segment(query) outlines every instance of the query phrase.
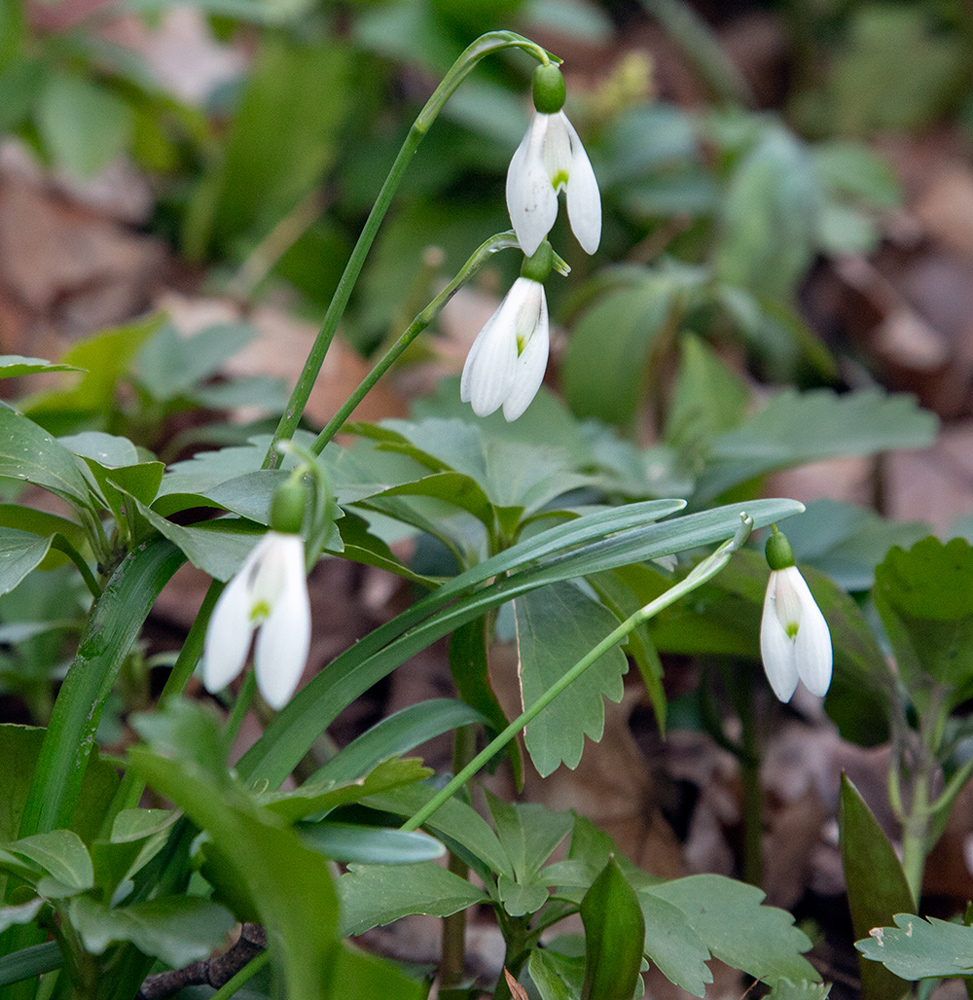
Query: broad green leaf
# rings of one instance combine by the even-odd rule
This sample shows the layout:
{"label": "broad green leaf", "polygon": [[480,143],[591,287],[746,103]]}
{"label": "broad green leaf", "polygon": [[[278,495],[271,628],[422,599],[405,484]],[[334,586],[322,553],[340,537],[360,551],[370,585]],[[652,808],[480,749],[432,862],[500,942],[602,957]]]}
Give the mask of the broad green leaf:
{"label": "broad green leaf", "polygon": [[572,814],[565,812],[557,812],[537,803],[509,803],[487,792],[487,803],[500,842],[512,863],[516,880],[522,882],[531,880],[574,826],[574,818]]}
{"label": "broad green leaf", "polygon": [[680,909],[703,943],[716,958],[759,979],[772,982],[784,976],[794,981],[819,981],[820,977],[814,968],[801,954],[812,946],[807,937],[794,926],[793,917],[785,911],[762,904],[765,894],[755,887],[717,875],[696,875],[643,888],[638,895],[647,893],[670,903]]}
{"label": "broad green leaf", "polygon": [[[839,805],[839,823],[841,854],[855,938],[864,938],[872,929],[887,924],[894,914],[915,909],[915,903],[900,861],[886,835],[856,788],[846,775],[842,775]],[[907,992],[908,985],[879,964],[859,958],[863,1000],[897,1000]]]}
{"label": "broad green leaf", "polygon": [[820,983],[809,982],[805,980],[795,983],[784,977],[775,982],[768,996],[772,1000],[826,1000],[831,990],[832,983]]}
{"label": "broad green leaf", "polygon": [[814,169],[822,186],[831,194],[842,199],[886,209],[893,209],[900,206],[902,199],[901,185],[894,169],[887,159],[875,152],[863,143],[849,140],[834,140],[817,144],[810,150]]}
{"label": "broad green leaf", "polygon": [[[302,845],[295,832],[277,825],[282,821],[268,810],[258,807],[229,776],[222,778],[189,755],[178,759],[164,758],[145,745],[130,750],[131,767],[152,787],[182,809],[211,839],[204,847],[207,877],[214,879],[220,897],[244,908],[244,916],[256,915],[267,929],[271,943],[272,965],[280,979],[279,987],[293,1000],[319,1000],[337,945],[337,901],[327,860]],[[216,730],[217,720],[204,723]]]}
{"label": "broad green leaf", "polygon": [[870,931],[871,937],[856,942],[855,946],[867,960],[881,964],[897,977],[902,989],[898,996],[909,988],[902,980],[915,980],[931,978],[970,977],[973,973],[973,928],[933,918],[924,919],[909,913],[899,913],[894,916],[895,926],[878,926]]}
{"label": "broad green leaf", "polygon": [[948,704],[954,706],[966,700],[973,691],[973,677],[969,671],[968,655],[973,643],[973,548],[965,539],[956,538],[945,544],[931,536],[914,545],[908,552],[895,546],[877,569],[873,596],[894,651],[899,672],[914,700],[920,705],[927,704],[934,685],[946,697]]}
{"label": "broad green leaf", "polygon": [[384,793],[400,787],[414,784],[427,778],[433,773],[417,758],[385,760],[374,767],[367,775],[339,783],[329,779],[313,779],[294,791],[266,793],[258,797],[258,801],[269,811],[291,822],[316,814],[330,811],[340,806],[356,802],[371,795]]}
{"label": "broad green leaf", "polygon": [[668,275],[651,273],[637,287],[624,289],[605,296],[583,315],[574,328],[561,368],[561,378],[566,399],[576,417],[596,417],[611,425],[628,426],[633,419],[647,387],[647,367],[654,343],[673,320],[680,289]]}
{"label": "broad green leaf", "polygon": [[690,457],[698,452],[706,454],[713,437],[738,425],[743,419],[751,395],[743,380],[722,361],[713,349],[695,335],[686,332],[680,339],[680,361],[671,402],[667,413],[664,434],[666,441],[675,445]]}
{"label": "broad green leaf", "polygon": [[338,879],[336,884],[341,905],[341,936],[357,935],[374,926],[387,924],[406,915],[425,914],[443,917],[489,899],[483,891],[432,861],[406,865],[354,865],[349,872]]}
{"label": "broad green leaf", "polygon": [[84,459],[89,459],[106,468],[115,468],[136,465],[142,458],[137,447],[128,438],[99,431],[85,431],[77,434],[62,436],[58,439],[61,444],[74,454]]}
{"label": "broad green leaf", "polygon": [[78,551],[85,551],[87,544],[87,537],[81,525],[66,518],[20,505],[21,504],[0,504],[0,525],[45,537],[60,533]]}
{"label": "broad green leaf", "polygon": [[705,995],[706,985],[713,981],[712,973],[706,964],[710,957],[710,952],[689,922],[685,914],[675,905],[647,892],[639,892],[638,897],[645,923],[644,953],[670,981],[700,999]]}
{"label": "broad green leaf", "polygon": [[4,845],[4,849],[34,863],[55,880],[71,890],[79,892],[92,888],[94,884],[94,872],[89,854],[81,838],[74,832],[67,830],[54,830],[48,833],[37,834]]}
{"label": "broad green leaf", "polygon": [[0,594],[6,593],[12,590],[34,569],[44,560],[51,546],[53,537],[42,538],[26,531],[21,531],[14,528],[0,527]]}
{"label": "broad green leaf", "polygon": [[82,77],[59,72],[49,76],[39,97],[36,116],[38,130],[46,146],[57,160],[71,172],[84,177],[93,175],[108,165],[126,146],[132,130],[132,114],[130,106],[113,92],[104,86]]}
{"label": "broad green leaf", "polygon": [[820,191],[804,145],[783,126],[766,127],[758,142],[738,163],[732,173],[722,206],[715,260],[717,275],[722,281],[785,301],[789,300],[813,261],[818,213],[821,201]]}
{"label": "broad green leaf", "polygon": [[[514,875],[513,866],[497,836],[487,823],[471,806],[455,797],[446,801],[429,819],[424,825],[434,835],[444,840],[454,853],[458,853],[484,878],[497,874],[505,875],[513,881]],[[372,796],[363,804],[371,808],[407,817],[414,814],[437,793],[433,787],[423,784],[406,786],[389,793]]]}
{"label": "broad green leaf", "polygon": [[144,954],[158,958],[175,968],[181,968],[195,961],[208,958],[212,951],[221,945],[235,923],[235,919],[226,909],[207,899],[191,896],[180,896],[155,899],[126,906],[109,907],[88,897],[72,899],[69,909],[71,925],[80,935],[88,952],[97,955],[103,954],[113,942],[131,942]]}
{"label": "broad green leaf", "polygon": [[380,828],[347,823],[321,822],[300,824],[297,830],[302,843],[334,860],[348,863],[393,865],[435,860],[446,854],[445,847],[437,840],[422,832]]}
{"label": "broad green leaf", "polygon": [[535,913],[541,909],[548,900],[549,892],[546,885],[536,881],[514,881],[501,874],[497,880],[497,893],[506,913],[513,917],[521,917]]}
{"label": "broad green leaf", "polygon": [[87,485],[69,450],[59,443],[31,419],[5,405],[0,407],[0,477],[5,477],[42,487],[76,505],[87,506],[89,501]]}
{"label": "broad green leaf", "polygon": [[140,347],[159,327],[164,320],[161,316],[155,315],[103,331],[73,345],[63,356],[61,362],[79,367],[84,372],[73,388],[52,390],[33,396],[24,403],[24,411],[48,427],[68,423],[61,433],[73,430],[78,419],[104,421],[114,408],[118,385],[127,375],[134,358]]}
{"label": "broad green leaf", "polygon": [[[429,981],[410,977],[392,961],[358,950],[348,943],[343,943],[334,954],[334,962],[329,987],[331,996],[337,998],[365,997],[372,998],[387,997],[396,1000],[426,1000],[429,992]],[[243,991],[238,994],[243,999]]]}
{"label": "broad green leaf", "polygon": [[164,848],[173,825],[180,815],[176,810],[146,809],[129,809],[123,811],[116,817],[112,827],[110,841],[98,840],[91,844],[90,851],[95,872],[95,881],[103,901],[111,901],[120,884],[127,878],[131,878]]}
{"label": "broad green leaf", "polygon": [[16,355],[0,355],[0,378],[5,378],[42,372],[63,371],[81,371],[77,367],[69,364],[55,363],[43,359]]}
{"label": "broad green leaf", "polygon": [[432,699],[409,706],[383,719],[343,748],[314,773],[309,782],[331,780],[337,782],[355,780],[368,773],[381,762],[403,754],[425,742],[461,726],[487,722],[481,714],[466,704],[452,699]]}
{"label": "broad green leaf", "polygon": [[528,971],[540,995],[542,1000],[576,1000],[580,996],[584,979],[584,958],[580,956],[566,956],[552,948],[536,948],[531,950],[528,966]]}
{"label": "broad green leaf", "polygon": [[[617,626],[617,619],[606,607],[591,600],[570,583],[558,583],[518,598],[515,602],[520,681],[524,708],[529,707],[571,667]],[[620,702],[623,692],[623,676],[629,666],[624,655],[617,646],[607,652],[526,726],[525,743],[534,765],[542,776],[550,775],[562,763],[573,769],[580,761],[586,735],[597,743],[603,735],[604,719],[603,697]]]}
{"label": "broad green leaf", "polygon": [[0,906],[0,933],[15,925],[29,924],[33,921],[46,902],[43,898],[38,897],[18,905]]}
{"label": "broad green leaf", "polygon": [[135,373],[141,383],[156,400],[167,401],[186,395],[200,382],[218,373],[223,363],[250,343],[256,335],[256,329],[248,323],[229,323],[210,326],[191,336],[184,336],[170,323],[166,323],[142,347],[135,360]]}
{"label": "broad green leaf", "polygon": [[892,395],[873,389],[858,391],[839,396],[828,390],[820,389],[801,393],[787,388],[771,398],[765,407],[738,427],[717,437],[692,502],[698,505],[719,495],[732,487],[769,472],[841,455],[866,455],[899,448],[917,448],[929,445],[935,437],[938,422],[932,414],[919,410],[913,397],[901,394]]}

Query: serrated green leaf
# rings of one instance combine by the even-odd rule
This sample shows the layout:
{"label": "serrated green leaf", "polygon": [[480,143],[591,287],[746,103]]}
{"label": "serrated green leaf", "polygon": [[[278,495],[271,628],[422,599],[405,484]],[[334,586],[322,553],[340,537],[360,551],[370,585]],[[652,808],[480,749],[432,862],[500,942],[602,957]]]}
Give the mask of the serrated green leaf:
{"label": "serrated green leaf", "polygon": [[684,914],[676,905],[647,892],[639,892],[638,897],[645,923],[644,953],[671,982],[697,997],[705,996],[706,985],[713,982],[712,972],[705,963],[710,959],[710,952]]}
{"label": "serrated green leaf", "polygon": [[826,1000],[832,987],[832,983],[815,983],[804,980],[795,983],[784,977],[775,982],[768,996],[774,1000]]}
{"label": "serrated green leaf", "polygon": [[918,408],[913,397],[901,394],[891,395],[876,389],[863,390],[839,396],[829,390],[820,389],[801,393],[787,388],[771,398],[765,407],[737,428],[715,438],[705,471],[699,479],[693,501],[697,505],[759,475],[836,456],[872,454],[894,449],[925,447],[934,440],[938,424],[935,416]]}
{"label": "serrated green leaf", "polygon": [[508,803],[486,791],[488,807],[500,842],[512,863],[517,882],[526,882],[532,879],[572,828],[574,823],[573,815],[566,812],[557,812],[537,803]]}
{"label": "serrated green leaf", "polygon": [[130,942],[146,955],[156,957],[176,968],[181,968],[195,961],[208,958],[212,951],[221,945],[235,923],[234,917],[223,907],[207,899],[190,896],[180,896],[155,899],[126,906],[109,907],[88,897],[80,897],[71,901],[69,908],[71,925],[84,941],[85,948],[92,954],[102,955],[113,942]]}
{"label": "serrated green leaf", "polygon": [[[604,606],[591,600],[570,583],[559,583],[528,594],[514,601],[523,706],[529,707],[573,665],[617,626],[617,620]],[[540,776],[548,776],[562,763],[573,769],[580,762],[585,736],[597,742],[603,736],[604,718],[603,697],[618,702],[623,694],[623,676],[628,666],[623,652],[616,646],[607,652],[525,727],[525,745]]]}
{"label": "serrated green leaf", "polygon": [[819,981],[820,977],[812,965],[801,955],[812,947],[807,937],[795,927],[793,917],[784,910],[762,904],[766,895],[756,887],[717,875],[695,875],[639,889],[639,896],[647,893],[670,903],[680,909],[705,946],[720,960],[757,978],[770,982],[785,976],[793,981]]}
{"label": "serrated green leaf", "polygon": [[340,930],[342,936],[359,934],[372,927],[387,924],[406,915],[425,914],[443,917],[488,899],[483,891],[433,861],[407,865],[356,865],[336,882],[342,916]]}
{"label": "serrated green leaf", "polygon": [[905,912],[894,916],[895,926],[877,927],[870,931],[871,937],[856,942],[855,946],[867,959],[882,964],[900,980],[913,980],[973,975],[973,928],[932,918],[924,919]]}

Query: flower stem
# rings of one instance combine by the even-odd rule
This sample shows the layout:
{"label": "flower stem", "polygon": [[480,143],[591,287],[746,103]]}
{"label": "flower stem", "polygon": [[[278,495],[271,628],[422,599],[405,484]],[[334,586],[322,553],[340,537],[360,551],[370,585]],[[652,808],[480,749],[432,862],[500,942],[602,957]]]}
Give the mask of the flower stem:
{"label": "flower stem", "polygon": [[580,659],[528,709],[512,722],[492,741],[438,793],[406,822],[401,829],[408,831],[416,830],[445,802],[450,798],[548,705],[606,652],[624,639],[637,627],[711,578],[722,569],[732,554],[746,538],[754,522],[745,514],[740,516],[742,523],[733,538],[726,541],[712,554],[697,565],[685,578],[657,598],[634,613]]}
{"label": "flower stem", "polygon": [[484,34],[470,45],[458,58],[427,102],[412,126],[384,182],[341,277],[318,334],[264,459],[263,468],[275,468],[280,457],[276,447],[278,441],[292,436],[299,423],[312,389],[378,230],[404,174],[424,136],[448,99],[482,58],[505,48],[523,48],[544,64],[551,61],[549,54],[539,46],[524,37],[508,31],[497,31]]}
{"label": "flower stem", "polygon": [[315,454],[320,454],[365,396],[415,339],[435,318],[456,292],[494,252],[519,245],[512,230],[491,237],[478,248],[448,285],[416,316],[410,325],[362,381],[320,433],[310,449]]}
{"label": "flower stem", "polygon": [[210,997],[210,1000],[227,1000],[236,994],[242,985],[248,981],[270,961],[270,949],[262,951],[258,954]]}

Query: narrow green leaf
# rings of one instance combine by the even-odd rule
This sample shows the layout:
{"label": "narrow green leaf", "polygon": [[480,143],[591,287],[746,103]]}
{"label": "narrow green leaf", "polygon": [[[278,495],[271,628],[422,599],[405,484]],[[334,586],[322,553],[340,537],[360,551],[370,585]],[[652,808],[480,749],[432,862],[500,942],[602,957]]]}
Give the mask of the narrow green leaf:
{"label": "narrow green leaf", "polygon": [[899,913],[894,916],[895,926],[877,926],[870,931],[870,937],[856,942],[856,948],[873,963],[881,963],[900,985],[900,992],[893,995],[900,996],[909,988],[904,981],[934,978],[968,977],[973,975],[973,929],[963,925],[932,918],[923,919],[908,913]]}
{"label": "narrow green leaf", "polygon": [[336,882],[342,913],[340,932],[342,936],[359,934],[372,927],[387,924],[406,915],[425,914],[444,917],[487,899],[486,893],[432,861],[406,865],[356,865]]}
{"label": "narrow green leaf", "polygon": [[0,956],[0,987],[30,979],[62,967],[63,961],[57,942],[52,941],[22,949],[4,956]]}
{"label": "narrow green leaf", "polygon": [[159,538],[130,553],[114,573],[97,604],[72,665],[60,689],[31,784],[20,827],[21,837],[69,826],[78,801],[101,712],[119,671],[160,591],[185,558],[169,541]]}
{"label": "narrow green leaf", "polygon": [[[888,924],[894,914],[914,910],[915,904],[900,861],[887,837],[858,791],[846,775],[842,775],[839,805],[839,824],[841,853],[855,938],[865,938],[873,928]],[[879,964],[862,956],[859,961],[863,1000],[897,1000],[907,992],[908,985]]]}
{"label": "narrow green leaf", "polygon": [[584,896],[580,911],[585,930],[586,957],[584,983],[581,994],[582,1000],[631,1000],[638,980],[645,937],[645,924],[638,897],[612,857]]}
{"label": "narrow green leaf", "polygon": [[308,782],[331,780],[337,782],[354,780],[367,773],[384,760],[407,753],[418,745],[461,726],[487,722],[482,715],[468,705],[452,699],[432,699],[409,706],[385,718],[343,748],[314,773]]}
{"label": "narrow green leaf", "polygon": [[438,859],[446,853],[445,847],[436,839],[419,831],[407,831],[325,821],[327,822],[299,824],[296,828],[302,843],[331,859],[345,863],[397,865]]}

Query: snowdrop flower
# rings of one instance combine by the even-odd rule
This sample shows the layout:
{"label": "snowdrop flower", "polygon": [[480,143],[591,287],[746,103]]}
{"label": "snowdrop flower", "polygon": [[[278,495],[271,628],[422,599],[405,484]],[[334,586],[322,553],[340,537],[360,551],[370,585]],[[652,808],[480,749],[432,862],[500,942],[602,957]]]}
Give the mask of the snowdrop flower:
{"label": "snowdrop flower", "polygon": [[833,654],[829,628],[795,562],[790,545],[785,536],[774,528],[765,548],[771,571],[764,603],[760,634],[761,654],[766,675],[778,699],[784,702],[789,701],[801,679],[810,692],[821,697],[826,694],[831,681]]}
{"label": "snowdrop flower", "polygon": [[203,656],[203,678],[206,688],[212,692],[222,690],[243,670],[253,631],[258,630],[254,658],[257,685],[267,704],[274,709],[281,709],[293,695],[304,669],[309,651],[311,625],[310,606],[306,582],[304,541],[300,534],[270,529],[255,546],[217,600],[206,634]]}
{"label": "snowdrop flower", "polygon": [[524,262],[522,272],[498,308],[480,331],[467,357],[461,379],[460,393],[462,402],[470,402],[477,416],[486,417],[501,406],[507,422],[515,420],[527,409],[543,380],[549,353],[549,321],[544,286],[536,276],[549,274],[554,256],[550,244],[544,241],[538,253]]}
{"label": "snowdrop flower", "polygon": [[532,90],[535,109],[528,131],[511,160],[506,181],[506,198],[512,225],[525,256],[532,256],[552,228],[557,216],[559,192],[565,189],[570,226],[582,247],[589,255],[595,253],[600,242],[602,217],[600,195],[594,172],[578,135],[562,110],[565,93],[563,77],[555,65],[539,65],[534,73]]}

